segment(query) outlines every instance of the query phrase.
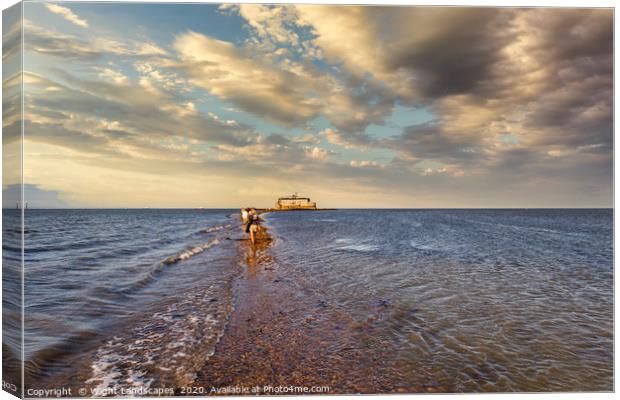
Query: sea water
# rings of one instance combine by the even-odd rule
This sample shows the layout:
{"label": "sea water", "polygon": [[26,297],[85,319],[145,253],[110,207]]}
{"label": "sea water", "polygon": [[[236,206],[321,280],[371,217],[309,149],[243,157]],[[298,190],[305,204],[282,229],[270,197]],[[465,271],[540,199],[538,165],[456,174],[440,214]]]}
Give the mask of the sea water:
{"label": "sea water", "polygon": [[445,388],[452,391],[508,391],[613,390],[613,210],[443,210],[349,210],[271,214],[268,218],[278,239],[273,253],[293,279],[306,282],[308,287],[353,319],[362,322],[372,319],[372,340],[389,348],[380,357],[393,357],[394,373],[404,382]]}
{"label": "sea water", "polygon": [[[381,353],[371,345],[359,344],[372,357],[390,358],[393,375],[406,384],[439,386],[451,391],[501,391],[612,390],[613,377],[613,210],[344,210],[266,214],[266,222],[275,240],[270,250],[279,273],[311,291],[352,320],[372,321],[373,343],[381,343]],[[238,250],[243,235],[236,210],[25,210],[25,357],[29,382],[49,382],[48,386],[76,376],[99,394],[114,388],[140,388],[188,385],[212,355],[234,309],[234,282],[246,266]],[[3,257],[18,259],[19,247],[5,240]],[[5,287],[16,287],[20,283],[4,280]],[[16,217],[5,209],[4,219]],[[11,350],[11,342],[4,342],[4,348]]]}
{"label": "sea water", "polygon": [[[212,351],[231,309],[229,284],[239,269],[230,239],[233,226],[238,220],[235,210],[145,210],[25,210],[24,250],[25,328],[24,349],[27,383],[49,378],[55,385],[55,375],[78,373],[98,390],[116,386],[132,387],[149,386],[153,384],[180,385],[192,380],[194,372],[202,363],[197,364],[197,359],[206,359]],[[19,248],[4,246],[4,257],[14,257]],[[4,282],[16,288],[17,282]],[[13,217],[5,211],[5,218]]]}

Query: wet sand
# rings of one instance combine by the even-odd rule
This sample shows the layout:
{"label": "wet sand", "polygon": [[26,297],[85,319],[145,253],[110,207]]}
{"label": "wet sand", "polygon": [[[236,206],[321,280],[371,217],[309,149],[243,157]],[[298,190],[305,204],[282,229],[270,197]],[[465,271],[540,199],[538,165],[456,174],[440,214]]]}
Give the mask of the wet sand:
{"label": "wet sand", "polygon": [[[245,394],[276,394],[262,388],[284,386],[306,387],[327,386],[321,393],[387,393],[437,391],[432,387],[414,387],[404,384],[402,377],[396,374],[397,366],[389,365],[388,348],[372,337],[372,323],[381,317],[381,309],[370,315],[367,321],[354,321],[338,310],[337,306],[325,302],[312,290],[289,278],[270,250],[275,240],[264,229],[253,246],[249,241],[240,242],[240,249],[245,271],[233,285],[234,305],[235,309],[214,354],[199,373],[194,386],[211,394],[237,394],[226,390],[246,390]],[[246,391],[253,387],[260,387],[259,393]]]}

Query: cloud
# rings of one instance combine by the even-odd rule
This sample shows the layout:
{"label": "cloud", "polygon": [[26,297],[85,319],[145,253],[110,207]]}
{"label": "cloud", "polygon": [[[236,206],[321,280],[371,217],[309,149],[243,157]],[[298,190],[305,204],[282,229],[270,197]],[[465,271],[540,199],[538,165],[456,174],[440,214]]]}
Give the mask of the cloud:
{"label": "cloud", "polygon": [[400,39],[387,53],[383,65],[384,69],[391,72],[402,71],[409,76],[414,95],[429,98],[435,98],[451,95],[466,94],[484,91],[484,81],[490,77],[492,66],[499,60],[501,51],[514,37],[510,29],[510,14],[502,9],[488,8],[484,9],[468,8],[453,9],[449,8],[432,8],[424,9],[413,7],[405,13],[400,13],[397,24],[404,34]]}
{"label": "cloud", "polygon": [[64,83],[31,73],[25,75],[28,93],[26,103],[25,138],[30,149],[38,145],[59,147],[71,159],[76,159],[91,166],[158,174],[182,173],[187,175],[222,174],[249,176],[305,170],[312,171],[312,164],[325,164],[335,153],[317,146],[312,137],[287,137],[280,134],[264,135],[243,124],[218,117],[215,113],[201,114],[190,101],[182,102],[177,92],[169,93],[164,89],[165,83],[152,87],[148,92],[137,82],[126,77],[119,79],[114,71],[96,70],[96,81],[79,78],[62,71],[54,71]]}
{"label": "cloud", "polygon": [[[416,101],[426,105],[437,118],[432,123],[405,127],[400,135],[387,139],[370,138],[370,146],[391,149],[403,160],[414,164],[424,160],[433,160],[470,173],[494,174],[493,168],[500,165],[523,165],[537,160],[542,175],[553,165],[547,154],[573,155],[576,165],[586,159],[585,153],[590,152],[589,161],[610,159],[612,138],[612,23],[610,10],[524,9],[450,9],[412,8],[395,12],[388,8],[380,9],[376,18],[366,10],[336,9],[334,18],[326,15],[326,9],[309,6],[301,12],[307,24],[314,26],[326,57],[341,61],[345,67],[358,76],[368,74],[366,79],[381,80],[389,87],[394,86],[390,93],[399,101]],[[352,145],[341,134],[329,132],[328,141],[347,147]],[[348,42],[344,41],[343,26],[360,30]],[[514,138],[511,144],[502,140],[503,134]]]}
{"label": "cloud", "polygon": [[68,8],[55,4],[45,4],[45,6],[49,11],[53,13],[61,16],[68,21],[78,26],[85,28],[89,26],[87,21],[79,17]]}
{"label": "cloud", "polygon": [[298,46],[300,40],[299,36],[293,28],[296,18],[296,10],[292,7],[278,5],[274,6],[255,4],[240,4],[238,5],[226,5],[220,6],[220,9],[236,12],[246,20],[260,42],[268,41],[272,48],[276,48],[278,44],[290,44],[294,46]]}
{"label": "cloud", "polygon": [[26,101],[26,140],[53,144],[80,151],[103,155],[128,156],[141,158],[185,156],[186,151],[165,141],[172,139],[179,141],[197,140],[201,142],[211,141],[243,145],[257,135],[245,126],[232,126],[223,121],[196,112],[188,105],[182,105],[179,98],[163,90],[147,92],[136,83],[126,80],[92,81],[78,78],[63,72],[58,73],[68,85],[29,73],[25,75],[28,94]]}
{"label": "cloud", "polygon": [[87,36],[79,38],[75,36],[37,25],[28,20],[24,20],[24,44],[26,51],[51,56],[63,59],[69,59],[83,62],[100,63],[103,58],[118,57],[146,60],[153,58],[160,60],[165,59],[169,52],[148,41],[140,41],[120,39],[103,36],[99,36],[91,38]]}
{"label": "cloud", "polygon": [[13,17],[5,16],[4,26],[2,38],[2,60],[8,65],[7,61],[20,54],[22,43],[22,22],[21,18],[14,21],[9,20]]}
{"label": "cloud", "polygon": [[395,138],[384,141],[383,144],[397,152],[402,158],[413,161],[428,160],[433,160],[452,163],[457,162],[462,162],[466,160],[472,160],[478,163],[483,162],[485,155],[481,154],[479,137],[462,136],[452,135],[445,132],[440,125],[432,123],[413,126],[406,128],[402,134]]}
{"label": "cloud", "polygon": [[174,46],[178,53],[182,63],[181,67],[189,76],[192,83],[225,100],[230,101],[247,111],[266,117],[287,125],[298,125],[316,116],[321,106],[315,96],[310,97],[306,96],[307,92],[313,92],[317,90],[306,77],[297,72],[286,71],[269,64],[267,60],[236,47],[231,43],[211,38],[195,32],[189,32],[178,37]]}
{"label": "cloud", "polygon": [[[612,11],[601,9],[547,9],[242,5],[225,7],[221,12],[238,14],[245,22],[249,39],[234,43],[191,31],[171,32],[169,44],[110,37],[77,37],[26,23],[26,50],[54,60],[69,59],[78,67],[69,72],[51,68],[26,75],[27,139],[45,148],[52,145],[87,165],[156,174],[269,180],[275,187],[298,181],[319,192],[336,186],[398,200],[402,204],[439,206],[456,197],[465,204],[509,206],[520,195],[555,205],[573,197],[577,203],[609,202],[613,156],[613,108]],[[403,122],[402,114],[392,115],[396,108],[425,108],[435,119],[426,123]],[[233,119],[217,109],[206,110],[200,101],[205,92],[236,113]],[[269,133],[271,123],[294,129],[291,133]],[[241,122],[258,119],[262,121],[257,127]],[[375,136],[383,123],[391,127]]]}
{"label": "cloud", "polygon": [[372,139],[367,135],[359,133],[341,132],[330,128],[327,128],[318,134],[324,136],[329,143],[343,147],[349,149],[355,149],[353,148],[363,149],[368,147],[372,144]]}
{"label": "cloud", "polygon": [[[383,97],[392,95],[398,101],[423,101],[430,105],[451,132],[475,131],[480,136],[480,127],[489,131],[492,125],[513,118],[512,112],[537,108],[521,118],[524,123],[545,122],[555,117],[558,121],[566,121],[578,105],[593,119],[609,121],[608,114],[602,115],[610,103],[612,23],[610,10],[437,8],[429,7],[356,7],[298,6],[299,24],[310,27],[316,35],[314,42],[323,50],[325,57],[335,63],[340,63],[355,76],[377,86],[384,84],[391,90],[383,92]],[[588,98],[578,95],[585,90],[594,95]],[[549,97],[549,102],[540,100],[541,96]]]}
{"label": "cloud", "polygon": [[[92,39],[75,37],[29,24],[30,46],[29,51],[52,57],[69,56],[86,67],[80,75],[51,67],[43,74],[26,73],[26,140],[31,148],[60,148],[64,156],[96,168],[100,167],[156,173],[183,173],[188,175],[221,173],[246,175],[289,168],[296,168],[309,163],[325,163],[333,152],[317,147],[315,138],[303,137],[288,138],[277,134],[263,135],[243,123],[230,119],[221,118],[214,112],[202,113],[196,107],[195,94],[191,94],[191,76],[184,76],[185,71],[165,57],[156,58],[150,56],[159,53],[150,46],[148,52],[136,42],[120,41],[107,37]],[[116,67],[117,62],[100,63],[102,58],[117,60],[113,57],[131,61],[138,76],[131,76]],[[241,51],[228,46],[233,55]],[[251,163],[265,163],[264,168]],[[225,53],[226,43],[220,55]]]}
{"label": "cloud", "polygon": [[383,164],[381,164],[375,161],[367,160],[363,160],[359,161],[357,160],[353,160],[349,163],[351,167],[358,168],[383,168],[386,166]]}
{"label": "cloud", "polygon": [[[361,139],[365,146],[369,143],[362,133],[370,123],[382,125],[397,104],[427,104],[436,111],[442,120],[453,125],[468,120],[457,130],[480,133],[480,127],[486,124],[499,125],[516,106],[526,108],[526,102],[534,100],[537,93],[545,93],[550,71],[556,66],[551,62],[546,65],[532,61],[539,48],[556,50],[539,55],[541,60],[552,56],[563,59],[566,64],[572,55],[583,56],[610,55],[603,43],[609,43],[611,25],[608,11],[481,8],[403,7],[268,6],[249,5],[226,7],[245,19],[259,43],[268,41],[273,52],[278,46],[289,45],[301,58],[320,59],[315,54],[339,67],[338,72],[322,72],[314,77],[314,87],[321,87],[321,94],[312,99],[313,109],[305,114],[303,105],[312,89],[286,99],[288,105],[292,101],[300,105],[299,121],[289,121],[294,124],[322,114],[340,131],[338,138],[332,133],[333,142],[352,146]],[[271,115],[273,110],[246,103],[246,110]],[[280,66],[266,60],[259,70],[277,70]],[[304,88],[304,74],[300,74],[291,84]],[[481,119],[450,105],[455,103],[476,113]],[[299,29],[309,29],[311,36],[300,36]],[[551,21],[551,29],[543,23],[547,20]],[[486,126],[485,130],[492,136],[496,135]],[[237,81],[248,84],[247,77]],[[446,127],[445,132],[455,131]],[[563,29],[569,32],[556,32]]]}
{"label": "cloud", "polygon": [[[167,66],[184,71],[193,84],[220,98],[233,103],[240,109],[289,127],[303,126],[316,117],[323,116],[342,132],[361,132],[371,123],[382,124],[384,119],[393,109],[394,101],[390,99],[384,100],[380,89],[370,90],[363,85],[348,86],[345,78],[318,69],[305,55],[312,46],[309,41],[302,41],[292,26],[296,20],[294,9],[282,6],[275,7],[243,5],[235,8],[253,29],[255,41],[249,40],[243,47],[195,32],[190,32],[177,36],[174,45],[180,63]],[[291,49],[301,58],[298,62],[290,53]],[[276,51],[274,45],[290,45],[294,48],[280,47]],[[263,46],[266,39],[272,46]],[[275,25],[278,29],[272,30],[267,28]]]}
{"label": "cloud", "polygon": [[[21,130],[22,110],[21,106],[23,97],[21,83],[21,75],[17,70],[16,73],[8,76],[3,82],[3,92],[2,107],[3,111],[2,126],[3,126],[2,137],[3,143],[9,143],[17,141],[21,134]],[[5,73],[13,72],[6,68]]]}
{"label": "cloud", "polygon": [[26,51],[63,58],[94,61],[100,58],[108,52],[115,53],[110,49],[97,48],[94,43],[90,43],[67,34],[61,33],[57,31],[40,27],[27,20],[24,20],[24,46]]}
{"label": "cloud", "polygon": [[304,149],[307,156],[313,159],[320,160],[318,161],[324,162],[328,161],[332,153],[332,152],[329,151],[325,149],[316,146],[312,147],[308,146]]}

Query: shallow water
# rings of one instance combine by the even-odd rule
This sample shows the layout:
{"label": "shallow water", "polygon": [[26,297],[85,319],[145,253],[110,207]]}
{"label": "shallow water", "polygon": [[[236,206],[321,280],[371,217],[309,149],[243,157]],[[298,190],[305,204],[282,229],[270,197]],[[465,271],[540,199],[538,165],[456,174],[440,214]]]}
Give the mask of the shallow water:
{"label": "shallow water", "polygon": [[230,217],[234,210],[28,210],[25,219],[25,289],[26,293],[25,352],[27,375],[32,377],[32,382],[62,374],[74,374],[77,365],[88,384],[98,390],[116,386],[148,386],[164,382],[168,385],[184,384],[192,379],[197,367],[192,359],[205,358],[212,352],[230,312],[230,282],[239,271],[234,259],[234,245],[229,241],[236,216]]}
{"label": "shallow water", "polygon": [[610,210],[342,210],[317,213],[306,212],[269,214],[268,218],[278,240],[273,253],[293,280],[303,281],[323,299],[359,322],[367,324],[373,340],[387,346],[394,363],[391,372],[408,385],[432,385],[455,391],[502,391],[611,390],[613,373],[613,216]]}
{"label": "shallow water", "polygon": [[[613,365],[613,210],[340,210],[317,212],[269,213],[266,218],[275,242],[268,250],[270,266],[280,278],[295,285],[298,294],[289,300],[297,310],[324,308],[330,326],[343,330],[337,319],[353,321],[354,331],[325,332],[326,348],[362,350],[362,368],[387,376],[394,387],[435,387],[445,391],[506,391],[611,390]],[[234,283],[249,264],[239,251],[241,233],[236,210],[28,210],[26,216],[26,321],[25,353],[31,385],[52,386],[64,381],[85,382],[90,389],[104,393],[106,389],[189,385],[216,349],[235,307]],[[9,243],[4,246],[5,256],[16,250]]]}

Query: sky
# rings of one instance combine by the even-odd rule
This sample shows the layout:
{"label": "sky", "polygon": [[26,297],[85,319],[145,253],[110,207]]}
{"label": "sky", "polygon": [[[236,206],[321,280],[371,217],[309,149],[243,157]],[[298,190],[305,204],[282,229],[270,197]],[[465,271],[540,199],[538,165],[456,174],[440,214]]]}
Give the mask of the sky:
{"label": "sky", "polygon": [[[382,7],[354,6],[80,3],[24,3],[24,175],[27,201],[31,207],[187,207],[228,208],[244,206],[269,207],[281,196],[295,192],[312,198],[321,207],[353,208],[506,207],[612,207],[613,195],[613,14],[611,9]],[[19,31],[18,26],[4,27],[5,57]],[[19,120],[8,117],[3,122],[5,133],[17,130]],[[3,84],[6,93],[18,80],[5,76]],[[15,184],[5,183],[4,192],[15,191]]]}

